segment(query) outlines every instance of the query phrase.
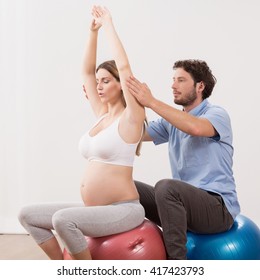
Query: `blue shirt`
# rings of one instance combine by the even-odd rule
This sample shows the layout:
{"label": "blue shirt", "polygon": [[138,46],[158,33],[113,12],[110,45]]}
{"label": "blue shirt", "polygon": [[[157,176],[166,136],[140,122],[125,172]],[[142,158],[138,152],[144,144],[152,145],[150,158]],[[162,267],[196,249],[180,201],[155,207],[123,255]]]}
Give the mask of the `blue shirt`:
{"label": "blue shirt", "polygon": [[221,195],[228,210],[234,219],[240,211],[240,207],[238,202],[235,182],[232,169],[233,163],[232,129],[228,113],[222,108],[218,106],[212,105],[206,100],[205,100],[189,112],[191,115],[208,119],[214,127],[218,134],[214,137],[196,137],[183,132],[175,127],[164,119],[161,118],[156,121],[150,121],[147,130],[153,141],[156,145],[168,142],[168,150],[172,176],[175,179],[184,181],[196,187],[209,191],[214,192]]}

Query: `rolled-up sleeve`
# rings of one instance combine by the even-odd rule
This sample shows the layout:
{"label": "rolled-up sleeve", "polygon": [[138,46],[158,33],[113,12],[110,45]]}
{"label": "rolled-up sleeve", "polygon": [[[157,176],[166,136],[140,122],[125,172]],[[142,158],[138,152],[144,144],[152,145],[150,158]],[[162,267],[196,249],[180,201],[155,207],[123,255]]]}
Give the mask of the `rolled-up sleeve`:
{"label": "rolled-up sleeve", "polygon": [[169,140],[169,135],[170,125],[167,121],[162,118],[159,119],[155,121],[150,121],[148,125],[147,130],[148,133],[152,139],[155,145],[157,145],[168,142]]}
{"label": "rolled-up sleeve", "polygon": [[214,137],[213,139],[215,140],[219,140],[231,143],[232,141],[232,131],[230,118],[226,111],[223,108],[215,106],[214,109],[208,110],[205,115],[201,116],[209,120],[214,127],[215,129],[218,133],[218,137]]}

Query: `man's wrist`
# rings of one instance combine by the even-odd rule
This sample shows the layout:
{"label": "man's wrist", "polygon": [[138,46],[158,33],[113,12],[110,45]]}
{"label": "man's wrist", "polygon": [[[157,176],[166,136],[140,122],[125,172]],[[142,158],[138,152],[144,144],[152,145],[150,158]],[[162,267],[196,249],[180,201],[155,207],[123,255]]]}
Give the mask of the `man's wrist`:
{"label": "man's wrist", "polygon": [[147,107],[154,111],[155,111],[158,103],[158,100],[156,98],[152,98],[151,101]]}

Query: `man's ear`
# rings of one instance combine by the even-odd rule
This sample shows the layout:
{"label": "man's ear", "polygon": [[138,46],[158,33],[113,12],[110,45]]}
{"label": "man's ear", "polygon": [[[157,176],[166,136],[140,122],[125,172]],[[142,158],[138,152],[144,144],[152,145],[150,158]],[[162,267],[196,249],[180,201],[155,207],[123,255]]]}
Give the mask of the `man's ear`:
{"label": "man's ear", "polygon": [[201,93],[205,88],[205,85],[203,81],[199,82],[198,83],[198,88]]}

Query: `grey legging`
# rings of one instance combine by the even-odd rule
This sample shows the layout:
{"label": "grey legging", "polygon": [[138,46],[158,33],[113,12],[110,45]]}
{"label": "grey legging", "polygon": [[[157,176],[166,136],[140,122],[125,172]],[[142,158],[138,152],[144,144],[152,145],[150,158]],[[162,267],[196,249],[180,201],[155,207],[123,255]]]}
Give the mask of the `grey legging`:
{"label": "grey legging", "polygon": [[26,206],[21,211],[19,215],[19,219],[24,228],[28,231],[38,244],[42,244],[50,239],[54,236],[52,230],[55,230],[61,239],[67,250],[72,254],[76,254],[81,252],[88,247],[85,236],[94,237],[100,237],[127,231],[136,227],[144,221],[144,209],[137,199],[133,201],[128,201],[115,203],[110,205],[100,206],[85,206],[81,203],[50,203]]}

